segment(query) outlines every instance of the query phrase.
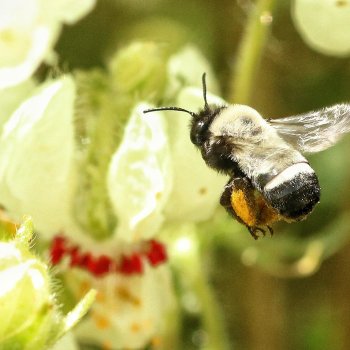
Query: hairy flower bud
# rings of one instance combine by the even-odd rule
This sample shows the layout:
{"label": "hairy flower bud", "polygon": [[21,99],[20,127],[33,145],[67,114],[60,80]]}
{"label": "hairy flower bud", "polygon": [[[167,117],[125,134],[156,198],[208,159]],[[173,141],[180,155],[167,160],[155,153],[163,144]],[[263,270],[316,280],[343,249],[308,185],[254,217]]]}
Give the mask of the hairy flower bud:
{"label": "hairy flower bud", "polygon": [[31,219],[27,218],[24,223],[18,230],[14,239],[7,242],[0,242],[0,312],[2,316],[0,322],[0,348],[4,350],[10,349],[35,350],[45,349],[52,344],[72,327],[84,315],[94,299],[94,292],[90,293],[64,318],[55,304],[55,296],[51,288],[51,281],[48,266],[29,250],[29,244],[32,238],[33,230]]}

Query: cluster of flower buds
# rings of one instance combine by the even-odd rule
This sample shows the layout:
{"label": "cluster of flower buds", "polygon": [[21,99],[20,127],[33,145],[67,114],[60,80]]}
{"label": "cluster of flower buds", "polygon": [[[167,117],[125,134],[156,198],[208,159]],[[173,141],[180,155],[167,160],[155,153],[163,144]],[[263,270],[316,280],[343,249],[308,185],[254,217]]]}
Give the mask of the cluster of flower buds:
{"label": "cluster of flower buds", "polygon": [[80,247],[69,242],[68,238],[60,235],[53,239],[50,249],[50,256],[52,264],[55,265],[59,264],[63,258],[68,258],[70,268],[71,267],[75,267],[84,269],[88,271],[96,277],[102,277],[108,273],[117,272],[125,275],[142,274],[144,270],[144,262],[145,258],[151,266],[155,267],[167,261],[167,254],[165,246],[161,243],[155,240],[145,241],[139,249],[128,255],[121,255],[117,260],[104,254],[97,256],[87,251],[82,251]]}

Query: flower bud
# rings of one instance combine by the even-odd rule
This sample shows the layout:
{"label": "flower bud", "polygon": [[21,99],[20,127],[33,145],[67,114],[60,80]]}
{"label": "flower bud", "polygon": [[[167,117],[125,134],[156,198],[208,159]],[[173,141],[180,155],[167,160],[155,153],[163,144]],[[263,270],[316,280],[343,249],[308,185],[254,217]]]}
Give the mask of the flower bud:
{"label": "flower bud", "polygon": [[132,44],[120,51],[112,59],[110,63],[110,70],[114,85],[118,92],[130,94],[137,92],[138,98],[153,101],[162,96],[166,81],[166,55],[157,44],[149,42],[137,42]]}
{"label": "flower bud", "polygon": [[304,41],[313,49],[326,55],[337,56],[348,56],[350,53],[350,42],[349,38],[350,30],[350,23],[349,19],[350,13],[350,8],[345,1],[313,0],[294,0],[293,5],[292,12],[294,23]]}
{"label": "flower bud", "polygon": [[64,318],[54,304],[55,298],[51,288],[51,283],[48,268],[42,261],[29,250],[29,243],[32,239],[33,229],[31,221],[28,217],[19,229],[14,239],[7,242],[0,242],[0,312],[2,316],[0,320],[0,349],[11,349],[36,350],[45,349],[52,344],[75,324],[87,310],[94,298],[94,294],[89,294],[80,302],[76,308]]}

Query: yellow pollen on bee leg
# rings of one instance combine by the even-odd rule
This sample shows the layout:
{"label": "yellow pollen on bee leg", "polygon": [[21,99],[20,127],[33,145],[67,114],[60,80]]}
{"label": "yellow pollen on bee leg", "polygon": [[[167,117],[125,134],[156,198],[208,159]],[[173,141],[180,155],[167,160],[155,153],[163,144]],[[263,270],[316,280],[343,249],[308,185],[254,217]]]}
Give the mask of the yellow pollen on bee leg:
{"label": "yellow pollen on bee leg", "polygon": [[253,228],[256,224],[256,214],[251,206],[247,200],[246,196],[242,190],[236,190],[238,191],[233,191],[231,197],[231,204],[233,209],[238,217],[247,225]]}
{"label": "yellow pollen on bee leg", "polygon": [[259,213],[259,224],[264,225],[269,225],[275,222],[280,220],[280,217],[276,210],[270,207],[265,200],[261,195],[256,198],[256,201]]}

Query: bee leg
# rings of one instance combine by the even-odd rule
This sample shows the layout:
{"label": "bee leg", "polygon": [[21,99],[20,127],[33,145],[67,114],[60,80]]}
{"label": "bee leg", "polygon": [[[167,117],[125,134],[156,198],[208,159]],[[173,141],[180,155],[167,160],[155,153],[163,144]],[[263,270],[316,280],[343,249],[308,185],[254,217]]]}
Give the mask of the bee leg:
{"label": "bee leg", "polygon": [[265,237],[265,230],[257,226],[259,225],[258,217],[259,211],[254,194],[254,189],[247,177],[236,177],[235,178],[231,178],[225,187],[219,203],[228,211],[228,213],[232,216],[239,222],[245,225],[254,239],[256,239],[260,236],[258,232],[262,233]]}
{"label": "bee leg", "polygon": [[224,190],[220,198],[220,202],[221,206],[223,206],[229,214],[235,218],[235,219],[241,223],[243,223],[243,221],[237,216],[232,207],[231,202],[231,196],[234,189],[234,186],[233,181],[231,178],[228,183],[225,185]]}
{"label": "bee leg", "polygon": [[257,233],[257,232],[261,232],[263,237],[265,237],[266,231],[263,229],[259,227],[251,227],[247,226],[248,229],[252,237],[256,240],[260,237],[262,236],[258,234]]}
{"label": "bee leg", "polygon": [[245,222],[237,215],[232,206],[231,199],[233,191],[238,190],[240,181],[243,178],[231,178],[225,186],[222,194],[220,200],[220,204],[225,208],[227,212],[239,222],[245,225]]}
{"label": "bee leg", "polygon": [[274,232],[271,226],[267,225],[266,227],[268,228],[271,238],[273,236]]}

